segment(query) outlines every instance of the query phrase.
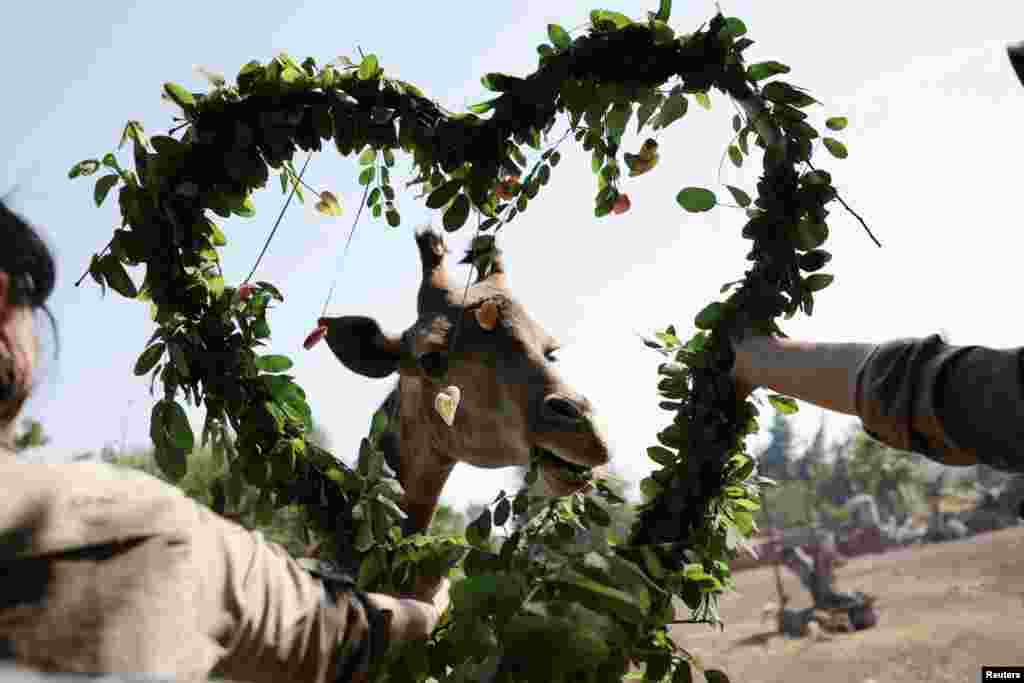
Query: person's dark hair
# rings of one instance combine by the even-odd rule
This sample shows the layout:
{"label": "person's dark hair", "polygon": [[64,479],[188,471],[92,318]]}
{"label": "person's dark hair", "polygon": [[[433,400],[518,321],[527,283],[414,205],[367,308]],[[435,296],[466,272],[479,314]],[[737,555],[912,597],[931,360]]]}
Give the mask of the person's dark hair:
{"label": "person's dark hair", "polygon": [[51,252],[40,236],[27,221],[7,207],[5,200],[0,200],[0,270],[8,274],[10,281],[8,303],[13,306],[28,306],[33,309],[44,311],[49,318],[56,340],[57,334],[56,320],[45,304],[55,287],[56,273],[55,261]]}
{"label": "person's dark hair", "polygon": [[[6,202],[0,199],[0,270],[8,275],[9,282],[7,303],[13,306],[26,306],[33,310],[43,310],[48,317],[54,332],[55,346],[59,349],[56,322],[46,303],[55,286],[55,262],[49,249],[31,225],[7,207]],[[0,428],[10,424],[20,412],[32,388],[19,380],[14,369],[12,359],[0,356]]]}

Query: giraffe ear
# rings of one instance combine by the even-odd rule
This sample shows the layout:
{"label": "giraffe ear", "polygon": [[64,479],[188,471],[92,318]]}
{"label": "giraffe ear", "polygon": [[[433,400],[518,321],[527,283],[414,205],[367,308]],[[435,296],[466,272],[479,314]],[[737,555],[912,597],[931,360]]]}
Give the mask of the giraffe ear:
{"label": "giraffe ear", "polygon": [[345,367],[361,375],[372,378],[381,378],[386,377],[397,371],[400,359],[401,343],[400,337],[384,334],[376,321],[370,318],[359,316],[345,316],[337,318],[321,318],[320,325],[326,328],[326,339],[332,351]]}

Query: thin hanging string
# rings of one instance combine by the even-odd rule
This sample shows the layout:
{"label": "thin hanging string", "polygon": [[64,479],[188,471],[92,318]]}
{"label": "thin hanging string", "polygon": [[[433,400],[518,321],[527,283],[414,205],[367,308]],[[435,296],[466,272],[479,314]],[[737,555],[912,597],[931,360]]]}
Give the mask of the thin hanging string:
{"label": "thin hanging string", "polygon": [[[285,212],[290,204],[298,186],[298,182],[294,183],[291,191],[283,206],[275,223],[266,241],[260,254],[250,272],[243,282],[243,284],[250,280],[267,250],[280,224]],[[308,155],[300,172],[298,178],[300,182],[312,157],[312,150]]]}
{"label": "thin hanging string", "polygon": [[[466,302],[468,298],[468,291],[471,285],[473,275],[476,270],[476,265],[474,260],[470,257],[470,267],[463,295],[462,306],[463,313],[458,316],[455,332],[449,341],[448,350],[449,355],[453,352],[456,340],[461,330],[463,321]],[[470,254],[472,255],[473,248],[480,234],[481,216],[480,212],[477,212],[478,224],[476,234],[473,239],[470,246]]]}
{"label": "thin hanging string", "polygon": [[366,202],[370,186],[368,182],[365,187],[362,199],[347,240],[337,269],[322,310],[321,317],[325,317],[328,309],[329,304],[343,268],[345,259],[360,217]]}

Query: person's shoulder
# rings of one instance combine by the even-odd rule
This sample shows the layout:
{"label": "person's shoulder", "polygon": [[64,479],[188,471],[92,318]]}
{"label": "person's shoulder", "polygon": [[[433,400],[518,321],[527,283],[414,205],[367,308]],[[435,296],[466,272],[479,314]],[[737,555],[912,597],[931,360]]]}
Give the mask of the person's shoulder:
{"label": "person's shoulder", "polygon": [[0,499],[5,502],[0,508],[0,537],[21,539],[17,544],[1,549],[4,555],[24,556],[59,552],[121,540],[171,533],[184,533],[195,521],[198,506],[175,487],[145,473],[103,463],[73,463],[53,464],[0,462]]}

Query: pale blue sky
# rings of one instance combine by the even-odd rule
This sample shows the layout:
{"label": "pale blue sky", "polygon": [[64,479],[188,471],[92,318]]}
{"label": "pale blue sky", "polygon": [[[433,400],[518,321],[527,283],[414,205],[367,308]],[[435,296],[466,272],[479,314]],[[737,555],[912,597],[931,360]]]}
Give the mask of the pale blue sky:
{"label": "pale blue sky", "polygon": [[[196,65],[232,76],[250,58],[265,61],[284,49],[297,59],[377,53],[386,72],[413,83],[456,112],[488,97],[478,78],[489,70],[521,75],[533,70],[549,21],[571,29],[585,22],[592,5],[578,2],[434,2],[348,3],[311,1],[298,5],[181,0],[175,3],[16,3],[5,15],[4,127],[0,131],[0,193],[18,185],[12,205],[43,229],[58,255],[59,277],[52,305],[60,326],[63,354],[43,361],[47,373],[24,415],[42,417],[54,441],[42,454],[53,461],[119,441],[148,442],[149,380],[132,376],[131,367],[153,329],[146,305],[100,294],[92,281],[73,287],[93,252],[102,248],[119,220],[113,195],[101,210],[93,207],[91,180],[67,181],[67,169],[76,161],[114,150],[126,119],[140,119],[150,135],[169,128],[174,109],[158,97],[164,80],[205,89]],[[748,60],[778,59],[794,68],[788,78],[826,103],[812,114],[819,125],[827,115],[848,115],[849,160],[821,159],[850,203],[865,216],[886,248],[874,248],[853,219],[836,207],[831,221],[834,285],[819,296],[815,316],[783,325],[793,336],[837,340],[879,341],[946,330],[954,343],[1004,347],[1024,344],[1019,301],[1021,155],[1024,94],[1005,59],[1004,43],[1024,37],[1024,4],[1002,0],[961,3],[773,1],[722,2],[724,12],[744,19],[755,42]],[[597,221],[592,216],[593,179],[587,158],[567,144],[547,192],[503,233],[512,284],[540,321],[565,342],[563,368],[602,410],[609,424],[617,468],[636,481],[652,469],[643,452],[669,415],[657,409],[655,368],[660,360],[632,335],[674,322],[685,333],[698,309],[717,294],[720,284],[741,277],[748,243],[737,235],[745,217],[729,208],[696,217],[680,211],[673,198],[683,185],[715,185],[734,109],[718,95],[710,113],[693,106],[686,118],[659,136],[663,160],[654,172],[624,184],[634,203],[630,213]],[[300,348],[330,287],[359,196],[353,161],[326,150],[312,160],[306,179],[341,196],[346,214],[328,221],[295,204],[257,274],[281,287],[287,302],[272,312],[273,351],[293,357],[297,377],[341,456],[349,459],[391,380],[366,380],[344,371],[323,344],[308,353]],[[404,224],[396,231],[364,215],[334,295],[331,313],[374,314],[387,329],[401,330],[412,320],[418,269],[410,232],[430,214],[411,194],[399,198]],[[283,201],[275,181],[255,197],[257,217],[226,222],[223,257],[227,280],[237,284],[252,265]],[[444,496],[457,507],[492,497],[508,475],[459,467]],[[681,32],[693,30],[714,13],[714,2],[677,2],[671,23]],[[739,172],[726,162],[721,181],[752,189],[758,164],[748,162]],[[640,19],[658,3],[620,0],[600,4]],[[814,426],[821,412],[810,408],[797,420],[804,430]],[[395,184],[409,178],[409,161],[400,155]],[[468,230],[449,241],[457,252],[469,237]]]}

